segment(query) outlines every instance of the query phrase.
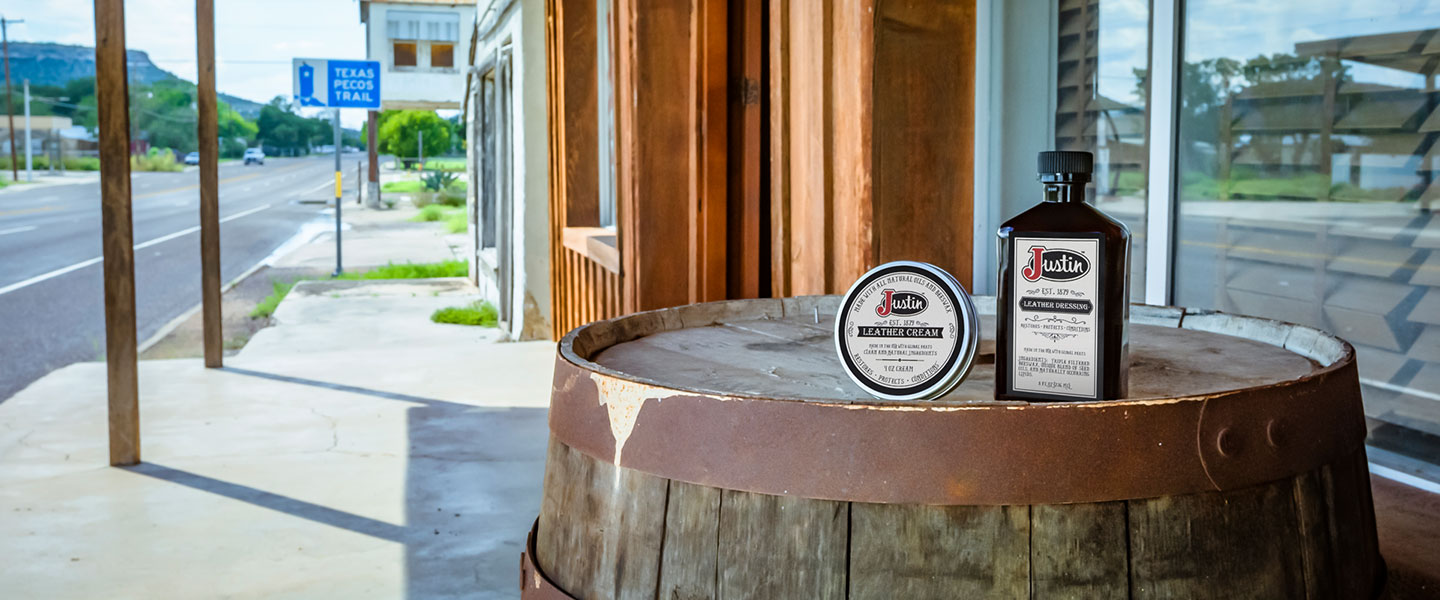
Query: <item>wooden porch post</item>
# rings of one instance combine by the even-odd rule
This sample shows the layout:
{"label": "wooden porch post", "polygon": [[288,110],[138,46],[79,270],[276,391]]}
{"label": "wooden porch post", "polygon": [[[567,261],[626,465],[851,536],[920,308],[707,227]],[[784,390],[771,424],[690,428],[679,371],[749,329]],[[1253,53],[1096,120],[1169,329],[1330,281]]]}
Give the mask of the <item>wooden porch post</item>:
{"label": "wooden porch post", "polygon": [[222,330],[218,201],[218,131],[214,52],[214,0],[196,0],[197,88],[197,102],[198,108],[197,135],[200,158],[200,239],[204,365],[209,368],[223,367],[223,334]]}
{"label": "wooden porch post", "polygon": [[140,462],[140,436],[139,425],[133,253],[129,150],[128,94],[123,0],[95,0],[96,54],[96,92],[101,179],[103,253],[110,461],[112,466],[132,465]]}
{"label": "wooden porch post", "polygon": [[907,259],[935,263],[964,282],[971,282],[974,61],[975,53],[975,0],[950,0],[916,3],[845,0],[831,3],[773,0],[770,5],[771,185],[772,294],[776,296],[841,293],[867,269],[892,260]]}

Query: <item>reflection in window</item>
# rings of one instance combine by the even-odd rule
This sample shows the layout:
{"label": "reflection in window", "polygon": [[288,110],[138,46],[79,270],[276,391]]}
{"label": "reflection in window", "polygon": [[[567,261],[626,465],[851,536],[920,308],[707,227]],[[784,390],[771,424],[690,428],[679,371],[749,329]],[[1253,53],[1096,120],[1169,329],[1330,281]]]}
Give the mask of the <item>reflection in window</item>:
{"label": "reflection in window", "polygon": [[1436,87],[1440,29],[1417,30],[1415,25],[1440,23],[1440,9],[1400,1],[1244,4],[1214,0],[1189,0],[1185,5],[1177,165],[1179,211],[1175,285],[1176,303],[1271,317],[1331,330],[1357,346],[1367,414],[1372,418],[1371,444],[1413,454],[1417,448],[1394,440],[1415,438],[1416,431],[1440,436],[1440,222],[1431,210],[1440,190],[1435,183],[1440,143],[1440,94]]}
{"label": "reflection in window", "polygon": [[1149,8],[1144,0],[1063,0],[1059,3],[1055,129],[1055,149],[1094,152],[1096,173],[1089,191],[1093,204],[1126,224],[1132,233],[1130,290],[1132,300],[1143,300],[1145,263],[1146,111],[1146,72],[1148,49]]}
{"label": "reflection in window", "polygon": [[393,42],[393,65],[397,67],[415,67],[417,64],[416,42]]}
{"label": "reflection in window", "polygon": [[430,44],[430,66],[440,68],[450,68],[454,66],[453,58],[454,44]]}

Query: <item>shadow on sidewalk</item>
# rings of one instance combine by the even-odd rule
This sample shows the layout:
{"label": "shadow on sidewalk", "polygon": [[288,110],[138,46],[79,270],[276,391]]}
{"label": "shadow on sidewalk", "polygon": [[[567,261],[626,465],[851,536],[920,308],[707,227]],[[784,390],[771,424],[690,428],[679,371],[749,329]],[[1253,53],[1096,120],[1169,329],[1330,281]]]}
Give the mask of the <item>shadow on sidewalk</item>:
{"label": "shadow on sidewalk", "polygon": [[408,598],[517,598],[518,561],[525,536],[539,507],[547,436],[546,409],[529,407],[484,407],[227,366],[225,372],[371,397],[418,404],[406,411],[408,446],[404,496],[405,524],[393,524],[262,490],[152,463],[129,467],[130,471],[345,530],[405,545],[405,587]]}

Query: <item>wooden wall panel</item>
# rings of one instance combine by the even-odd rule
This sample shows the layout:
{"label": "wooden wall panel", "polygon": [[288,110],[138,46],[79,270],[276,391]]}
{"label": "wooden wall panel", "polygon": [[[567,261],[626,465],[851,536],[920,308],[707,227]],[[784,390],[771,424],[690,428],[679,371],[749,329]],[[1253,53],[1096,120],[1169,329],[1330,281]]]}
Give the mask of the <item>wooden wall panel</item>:
{"label": "wooden wall panel", "polygon": [[769,191],[766,181],[769,165],[768,95],[765,90],[768,57],[765,33],[767,26],[764,0],[738,0],[728,3],[729,19],[728,70],[728,127],[726,215],[727,250],[725,258],[727,298],[755,298],[770,296],[770,233]]}
{"label": "wooden wall panel", "polygon": [[769,3],[767,18],[768,90],[769,123],[766,131],[770,148],[769,160],[764,166],[768,175],[770,187],[770,218],[767,226],[771,241],[770,250],[770,291],[773,296],[790,296],[792,274],[790,208],[791,139],[789,125],[791,117],[790,88],[790,2],[781,0]]}
{"label": "wooden wall panel", "polygon": [[[874,203],[880,200],[873,192],[872,140],[878,136],[873,135],[873,74],[877,67],[874,61],[874,20],[879,0],[843,0],[831,3],[833,30],[831,87],[833,142],[832,152],[834,187],[833,214],[830,220],[834,258],[831,268],[833,281],[830,292],[842,292],[867,270],[876,264],[874,248]],[[883,131],[878,137],[892,136],[895,132]],[[931,176],[927,173],[917,173],[912,176]]]}
{"label": "wooden wall panel", "polygon": [[547,118],[549,123],[550,166],[549,170],[550,252],[552,335],[556,340],[570,330],[592,320],[619,316],[620,275],[562,244],[565,228],[598,224],[598,162],[596,96],[596,22],[595,3],[590,0],[552,0],[546,3]]}
{"label": "wooden wall panel", "polygon": [[616,76],[618,164],[618,204],[623,286],[623,311],[630,312],[685,304],[690,301],[690,261],[684,259],[689,240],[687,236],[693,205],[690,162],[695,128],[691,108],[685,97],[691,86],[692,15],[689,4],[660,0],[621,0],[617,2],[617,63]]}
{"label": "wooden wall panel", "polygon": [[875,25],[874,111],[873,115],[875,260],[879,263],[900,259],[930,262],[944,268],[962,282],[971,282],[972,251],[975,18],[974,0],[879,1]]}
{"label": "wooden wall panel", "polygon": [[691,13],[693,37],[688,49],[690,60],[689,115],[692,147],[689,154],[692,207],[688,216],[689,280],[689,303],[726,299],[727,201],[728,137],[727,120],[727,70],[728,0],[695,0]]}
{"label": "wooden wall panel", "polygon": [[558,65],[564,77],[562,113],[564,135],[561,140],[566,206],[564,224],[571,227],[591,227],[599,225],[599,166],[597,86],[596,2],[567,0],[559,3],[560,9],[558,17],[563,48]]}
{"label": "wooden wall panel", "polygon": [[775,251],[771,281],[776,296],[843,292],[863,272],[882,262],[905,259],[936,263],[965,283],[971,280],[974,61],[975,0],[840,0],[830,3],[772,0],[769,40],[771,58],[772,232]]}
{"label": "wooden wall panel", "polygon": [[830,205],[832,188],[830,171],[832,139],[829,123],[833,104],[829,101],[830,61],[830,13],[823,4],[804,0],[779,0],[783,23],[770,38],[773,45],[779,35],[786,51],[782,66],[771,65],[785,70],[787,81],[782,95],[771,100],[788,108],[786,129],[773,131],[772,135],[786,137],[783,163],[773,164],[772,169],[785,169],[788,186],[784,198],[786,219],[771,225],[786,228],[786,259],[791,266],[776,271],[789,272],[787,280],[776,284],[775,294],[784,296],[828,293],[835,289],[831,275],[832,249],[829,234],[833,212]]}

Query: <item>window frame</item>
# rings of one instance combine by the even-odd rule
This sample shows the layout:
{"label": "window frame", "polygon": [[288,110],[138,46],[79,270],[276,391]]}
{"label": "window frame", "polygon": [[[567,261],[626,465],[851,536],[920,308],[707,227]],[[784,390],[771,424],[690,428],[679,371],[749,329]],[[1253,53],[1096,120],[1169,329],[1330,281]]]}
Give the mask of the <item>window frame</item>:
{"label": "window frame", "polygon": [[[455,67],[454,53],[456,44],[451,42],[428,42],[429,68],[433,70],[449,70],[453,71]],[[436,47],[448,47],[449,64],[441,65],[436,64]]]}
{"label": "window frame", "polygon": [[[1016,131],[1005,123],[1014,104],[1006,95],[1030,91],[1005,78],[1017,71],[1013,62],[1027,55],[1054,57],[1054,46],[1043,52],[1020,46],[1042,37],[1006,35],[1021,27],[1030,32],[1041,26],[1049,29],[1044,43],[1053,43],[1058,25],[1054,3],[1007,3],[1002,0],[981,0],[977,5],[977,23],[990,25],[977,27],[975,90],[975,155],[992,159],[975,161],[972,288],[976,293],[993,294],[996,268],[994,229],[1004,218],[1004,198],[1012,193],[1022,171],[1033,177],[1033,152],[1042,148],[1025,146],[1053,144],[1055,119],[1048,117],[1044,133],[1026,125],[1021,143],[1016,144]],[[1173,297],[1176,168],[1178,67],[1183,46],[1181,23],[1183,0],[1154,0],[1150,6],[1151,15],[1149,52],[1151,108],[1146,118],[1149,136],[1146,190],[1146,237],[1131,253],[1145,253],[1145,303],[1168,306]],[[1057,100],[1051,83],[1048,98],[1033,100],[1045,103],[1044,114],[1053,116]],[[1054,82],[1056,66],[1049,58],[1045,69],[1033,76]],[[1040,107],[1025,106],[1025,120],[1034,123],[1032,112]]]}
{"label": "window frame", "polygon": [[[418,68],[419,60],[419,44],[417,40],[390,39],[391,55],[390,65],[392,69],[403,69],[408,70]],[[411,55],[414,64],[402,65],[397,61],[399,54],[396,47],[402,45],[408,45],[411,49]]]}

